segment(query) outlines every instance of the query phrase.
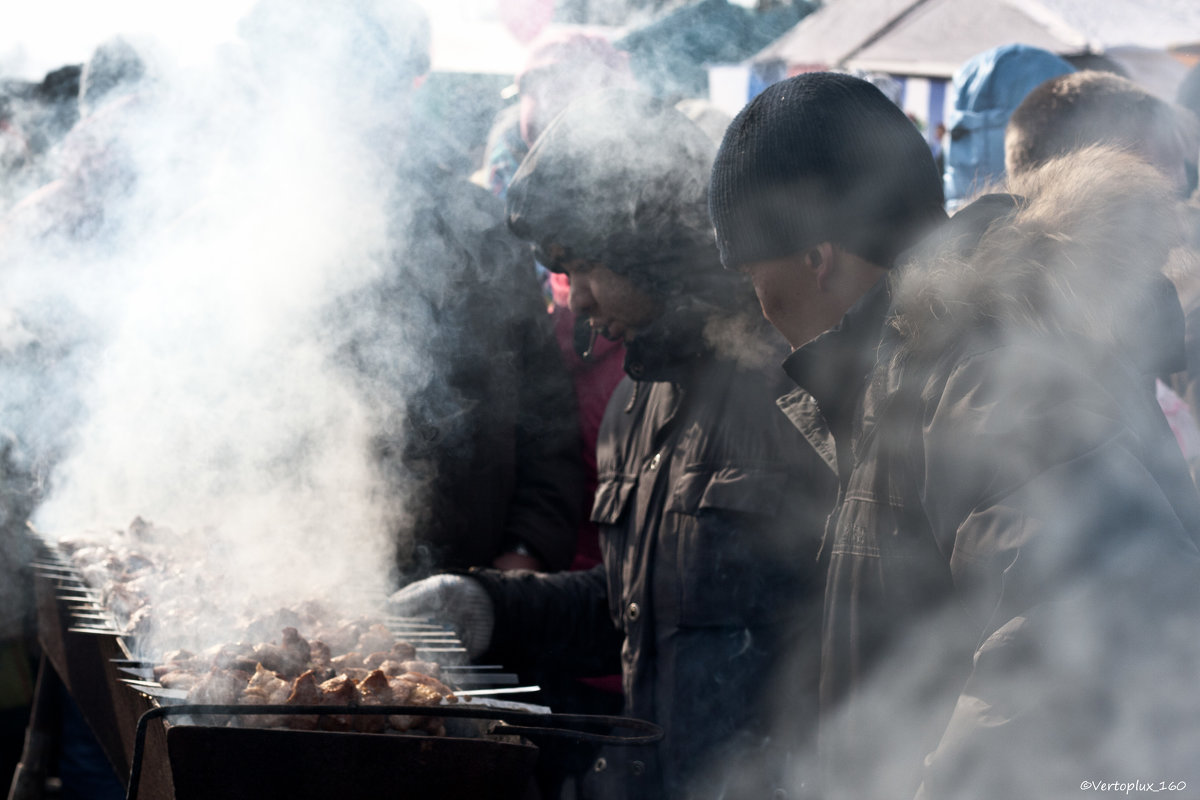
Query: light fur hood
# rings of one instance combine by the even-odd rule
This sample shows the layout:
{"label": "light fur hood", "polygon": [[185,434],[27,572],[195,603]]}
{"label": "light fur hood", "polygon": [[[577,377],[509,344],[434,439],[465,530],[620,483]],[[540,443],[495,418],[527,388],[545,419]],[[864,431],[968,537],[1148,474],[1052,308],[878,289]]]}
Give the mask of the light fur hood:
{"label": "light fur hood", "polygon": [[903,340],[900,357],[932,358],[971,336],[985,331],[989,339],[1060,334],[1099,343],[1102,348],[1116,347],[1139,358],[1173,334],[1160,335],[1149,329],[1172,322],[1159,317],[1177,299],[1161,275],[1183,239],[1169,183],[1148,164],[1127,152],[1092,146],[1009,180],[1006,189],[1013,197],[1013,204],[997,204],[997,216],[981,218],[962,212],[906,263],[893,288],[895,315],[891,322]]}

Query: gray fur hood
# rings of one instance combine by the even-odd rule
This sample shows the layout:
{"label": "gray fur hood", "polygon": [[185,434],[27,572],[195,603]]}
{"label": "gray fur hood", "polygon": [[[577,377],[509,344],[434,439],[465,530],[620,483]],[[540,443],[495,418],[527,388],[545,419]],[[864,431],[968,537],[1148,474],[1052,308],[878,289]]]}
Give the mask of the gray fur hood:
{"label": "gray fur hood", "polygon": [[1183,322],[1178,297],[1162,270],[1182,252],[1181,230],[1170,185],[1159,173],[1135,155],[1095,146],[1064,157],[1008,181],[1008,195],[987,197],[955,216],[944,230],[914,253],[894,281],[894,313],[889,323],[900,338],[896,359],[930,361],[984,336],[989,345],[1063,337],[1071,341],[1096,343],[1102,352],[1126,354],[1144,374],[1161,375],[1182,368]]}

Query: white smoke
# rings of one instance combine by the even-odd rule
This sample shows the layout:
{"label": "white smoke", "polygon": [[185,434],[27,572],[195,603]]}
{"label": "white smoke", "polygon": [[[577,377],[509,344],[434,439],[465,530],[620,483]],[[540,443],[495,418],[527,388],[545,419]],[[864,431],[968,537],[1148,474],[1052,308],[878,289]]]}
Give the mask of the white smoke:
{"label": "white smoke", "polygon": [[[187,584],[207,594],[215,617],[252,598],[263,606],[362,593],[379,599],[389,586],[406,499],[384,485],[371,445],[380,418],[403,410],[401,394],[363,395],[338,360],[347,335],[329,309],[381,276],[381,255],[404,245],[388,239],[388,200],[408,98],[390,75],[374,75],[355,46],[343,15],[303,21],[308,38],[268,37],[222,45],[203,63],[182,64],[161,43],[146,49],[149,79],[86,116],[56,156],[65,177],[12,212],[3,226],[4,312],[4,421],[29,453],[46,491],[33,523],[54,537],[125,528],[136,516],[168,528],[204,578]],[[418,352],[404,350],[402,345],[387,354],[396,374],[416,377]]]}

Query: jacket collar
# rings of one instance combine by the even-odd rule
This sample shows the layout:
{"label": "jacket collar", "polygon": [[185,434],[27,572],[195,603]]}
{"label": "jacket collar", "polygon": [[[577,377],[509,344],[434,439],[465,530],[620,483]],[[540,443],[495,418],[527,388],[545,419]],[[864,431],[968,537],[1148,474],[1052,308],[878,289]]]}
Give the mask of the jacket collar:
{"label": "jacket collar", "polygon": [[713,351],[705,336],[707,324],[716,312],[713,308],[685,300],[666,311],[626,344],[624,367],[626,374],[636,381],[667,382],[679,383],[700,363],[707,361]]}
{"label": "jacket collar", "polygon": [[876,353],[891,300],[890,276],[883,276],[848,310],[838,325],[792,353],[783,363],[783,369],[798,386],[813,397],[835,438],[846,432],[876,361]]}
{"label": "jacket collar", "polygon": [[831,431],[813,397],[805,389],[797,388],[776,400],[778,406],[793,425],[809,443],[834,475],[839,475],[836,445]]}

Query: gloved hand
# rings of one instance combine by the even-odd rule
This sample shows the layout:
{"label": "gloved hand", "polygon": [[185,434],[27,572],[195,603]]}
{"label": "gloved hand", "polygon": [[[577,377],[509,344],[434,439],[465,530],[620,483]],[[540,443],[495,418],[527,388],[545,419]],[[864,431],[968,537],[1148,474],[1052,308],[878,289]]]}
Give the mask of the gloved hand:
{"label": "gloved hand", "polygon": [[443,622],[454,628],[472,660],[486,651],[491,641],[495,623],[494,607],[490,597],[478,581],[465,576],[446,574],[440,574],[412,583],[393,594],[388,601],[389,611],[396,616],[428,617],[437,622]]}

